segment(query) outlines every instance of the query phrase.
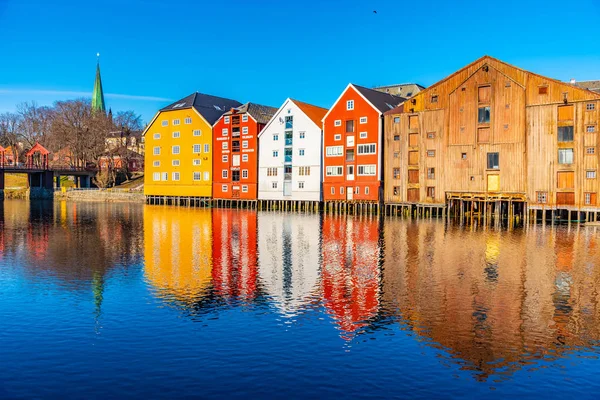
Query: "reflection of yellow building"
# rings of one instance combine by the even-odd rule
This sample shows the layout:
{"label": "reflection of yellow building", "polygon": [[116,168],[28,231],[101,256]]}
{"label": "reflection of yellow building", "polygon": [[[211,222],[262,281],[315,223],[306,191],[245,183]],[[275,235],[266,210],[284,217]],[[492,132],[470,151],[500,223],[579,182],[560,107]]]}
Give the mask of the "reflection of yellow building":
{"label": "reflection of yellow building", "polygon": [[210,285],[212,268],[212,219],[210,210],[146,206],[144,210],[145,275],[147,280],[155,287],[180,300],[194,300],[203,295]]}

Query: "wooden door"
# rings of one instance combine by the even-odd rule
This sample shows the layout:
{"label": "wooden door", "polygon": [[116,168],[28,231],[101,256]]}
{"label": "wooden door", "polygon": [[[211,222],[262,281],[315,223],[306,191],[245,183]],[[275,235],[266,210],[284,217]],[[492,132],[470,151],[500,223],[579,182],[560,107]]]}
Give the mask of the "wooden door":
{"label": "wooden door", "polygon": [[414,203],[419,201],[419,189],[417,188],[411,188],[407,190],[407,198],[408,202],[412,202]]}
{"label": "wooden door", "polygon": [[556,193],[556,201],[557,205],[574,205],[575,203],[575,193],[573,192],[560,192]]}
{"label": "wooden door", "polygon": [[353,200],[353,192],[354,188],[352,187],[348,187],[346,188],[347,200],[349,201]]}

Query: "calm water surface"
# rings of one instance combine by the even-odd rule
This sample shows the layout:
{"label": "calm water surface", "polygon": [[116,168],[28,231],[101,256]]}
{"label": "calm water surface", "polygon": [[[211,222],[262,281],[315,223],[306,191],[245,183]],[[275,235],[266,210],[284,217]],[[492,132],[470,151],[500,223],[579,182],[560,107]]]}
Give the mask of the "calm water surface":
{"label": "calm water surface", "polygon": [[597,398],[600,387],[600,293],[600,229],[589,227],[532,227],[511,232],[446,226],[443,222],[324,216],[226,210],[215,211],[130,204],[40,203],[6,200],[0,221],[0,398],[41,397],[98,398],[102,397],[309,398],[341,396],[414,398],[535,396]]}

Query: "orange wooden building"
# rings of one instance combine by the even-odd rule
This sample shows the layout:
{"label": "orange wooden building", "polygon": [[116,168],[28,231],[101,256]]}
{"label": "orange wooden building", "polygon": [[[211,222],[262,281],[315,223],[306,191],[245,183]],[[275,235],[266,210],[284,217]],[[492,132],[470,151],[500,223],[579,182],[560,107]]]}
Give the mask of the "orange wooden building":
{"label": "orange wooden building", "polygon": [[383,183],[382,167],[383,125],[383,113],[392,109],[402,102],[403,98],[352,84],[349,84],[325,116],[323,120],[323,197],[324,201],[359,201],[378,202],[382,197]]}
{"label": "orange wooden building", "polygon": [[213,128],[213,197],[217,199],[243,199],[252,200],[257,199],[258,191],[258,135],[276,112],[277,108],[250,103],[246,103],[239,107],[233,108],[218,119]]}

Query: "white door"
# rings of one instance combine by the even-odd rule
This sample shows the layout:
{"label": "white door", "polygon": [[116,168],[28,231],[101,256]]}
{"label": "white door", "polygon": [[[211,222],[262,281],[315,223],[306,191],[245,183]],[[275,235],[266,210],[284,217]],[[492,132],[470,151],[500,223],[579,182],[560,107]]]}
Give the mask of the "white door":
{"label": "white door", "polygon": [[233,155],[232,158],[232,166],[237,167],[241,166],[240,165],[240,155]]}
{"label": "white door", "polygon": [[353,200],[353,192],[354,188],[352,187],[347,187],[346,190],[347,196],[347,200]]}
{"label": "white door", "polygon": [[292,182],[290,181],[284,181],[283,192],[284,196],[291,196],[292,188]]}
{"label": "white door", "polygon": [[348,165],[347,168],[347,180],[354,180],[354,165]]}

